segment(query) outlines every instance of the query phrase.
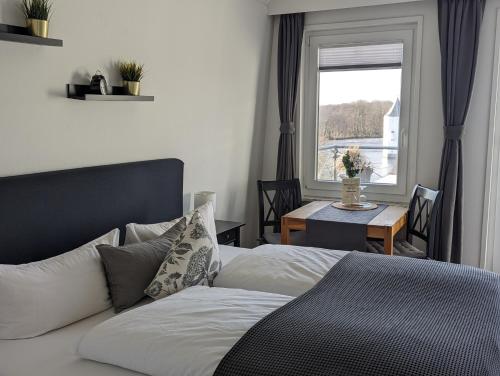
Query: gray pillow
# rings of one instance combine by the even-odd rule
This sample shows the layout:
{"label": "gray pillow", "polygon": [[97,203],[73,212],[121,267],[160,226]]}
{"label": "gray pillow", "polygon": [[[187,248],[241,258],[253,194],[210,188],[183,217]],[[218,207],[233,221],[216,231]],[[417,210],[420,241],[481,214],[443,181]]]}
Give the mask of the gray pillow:
{"label": "gray pillow", "polygon": [[140,243],[136,243],[120,247],[115,247],[106,245],[96,246],[101,257],[104,267],[111,295],[112,304],[117,313],[131,307],[141,300],[145,295],[144,291],[154,278],[165,258],[171,250],[174,242],[183,232],[186,228],[186,218],[184,218],[158,238]]}

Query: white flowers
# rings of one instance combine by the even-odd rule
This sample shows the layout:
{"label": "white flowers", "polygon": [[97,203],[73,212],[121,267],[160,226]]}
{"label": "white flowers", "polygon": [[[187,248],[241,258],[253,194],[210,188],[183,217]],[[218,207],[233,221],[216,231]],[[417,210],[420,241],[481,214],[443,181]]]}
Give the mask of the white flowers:
{"label": "white flowers", "polygon": [[368,161],[362,156],[360,152],[359,147],[355,146],[350,146],[344,154],[340,155],[335,162],[338,170],[344,172],[350,178],[356,177],[360,172],[367,170],[373,170],[369,161]]}

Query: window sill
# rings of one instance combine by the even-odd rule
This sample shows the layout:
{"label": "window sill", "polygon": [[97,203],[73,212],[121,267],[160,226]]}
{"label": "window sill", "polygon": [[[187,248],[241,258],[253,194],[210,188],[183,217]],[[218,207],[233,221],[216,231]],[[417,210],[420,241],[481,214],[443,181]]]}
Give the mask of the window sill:
{"label": "window sill", "polygon": [[[367,196],[367,200],[371,202],[389,203],[394,204],[399,204],[403,206],[407,206],[410,200],[409,194],[376,193],[377,192],[364,191],[363,194]],[[303,186],[303,200],[311,201],[320,200],[326,200],[339,201],[341,198],[341,194],[340,190],[327,190],[311,189]]]}

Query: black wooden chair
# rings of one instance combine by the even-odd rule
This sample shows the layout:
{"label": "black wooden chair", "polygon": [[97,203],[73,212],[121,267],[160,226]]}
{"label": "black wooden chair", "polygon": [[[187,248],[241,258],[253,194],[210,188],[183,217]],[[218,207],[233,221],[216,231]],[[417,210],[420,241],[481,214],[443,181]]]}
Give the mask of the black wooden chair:
{"label": "black wooden chair", "polygon": [[[258,181],[259,207],[259,240],[260,244],[281,244],[281,217],[286,214],[302,206],[302,200],[300,182],[297,178],[292,180],[274,181]],[[299,245],[304,244],[305,232],[297,231],[290,234],[292,244]],[[272,232],[266,232],[266,227],[272,227]]]}
{"label": "black wooden chair", "polygon": [[[418,258],[434,258],[433,251],[435,248],[436,235],[441,201],[442,192],[429,189],[418,184],[414,190],[408,213],[408,222],[406,240],[394,242],[394,254],[397,255]],[[369,241],[367,244],[367,251],[374,253],[385,253],[383,243],[379,241]],[[426,251],[424,252],[413,245],[412,240],[413,236],[417,237],[426,242]]]}

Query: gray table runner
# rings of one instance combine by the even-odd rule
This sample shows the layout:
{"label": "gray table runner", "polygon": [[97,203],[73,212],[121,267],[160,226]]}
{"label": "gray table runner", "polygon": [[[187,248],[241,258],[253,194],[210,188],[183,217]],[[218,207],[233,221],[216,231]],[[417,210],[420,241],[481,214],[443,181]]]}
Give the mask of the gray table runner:
{"label": "gray table runner", "polygon": [[318,211],[306,219],[306,225],[307,245],[314,247],[351,251],[353,250],[366,251],[367,225],[387,207],[387,205],[379,205],[377,209],[366,211],[350,211],[338,209],[330,205]]}

